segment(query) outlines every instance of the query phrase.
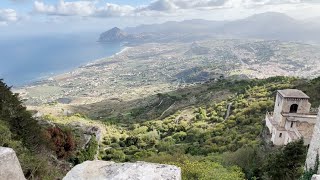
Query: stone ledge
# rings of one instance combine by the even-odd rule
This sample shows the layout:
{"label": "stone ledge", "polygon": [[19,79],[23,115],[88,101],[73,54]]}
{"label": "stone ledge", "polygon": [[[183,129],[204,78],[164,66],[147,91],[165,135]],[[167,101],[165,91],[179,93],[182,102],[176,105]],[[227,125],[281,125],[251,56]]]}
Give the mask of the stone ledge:
{"label": "stone ledge", "polygon": [[70,171],[68,173],[62,180],[88,180],[92,179],[99,180],[107,180],[105,179],[112,180],[181,180],[181,172],[180,168],[171,165],[157,164],[144,162],[128,163],[117,163],[105,161],[87,161],[83,163],[76,166]]}

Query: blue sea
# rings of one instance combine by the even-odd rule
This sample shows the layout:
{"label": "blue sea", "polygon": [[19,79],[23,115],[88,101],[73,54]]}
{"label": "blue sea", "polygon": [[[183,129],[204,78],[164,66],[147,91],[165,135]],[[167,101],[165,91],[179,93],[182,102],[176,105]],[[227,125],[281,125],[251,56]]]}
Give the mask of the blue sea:
{"label": "blue sea", "polygon": [[72,35],[60,34],[52,35],[26,37],[0,37],[0,79],[3,79],[8,85],[19,86],[34,82],[56,74],[66,72],[94,60],[113,55],[121,50],[121,45],[117,43],[107,44],[109,43],[101,43],[97,42],[98,37],[95,33],[94,35],[84,34]]}

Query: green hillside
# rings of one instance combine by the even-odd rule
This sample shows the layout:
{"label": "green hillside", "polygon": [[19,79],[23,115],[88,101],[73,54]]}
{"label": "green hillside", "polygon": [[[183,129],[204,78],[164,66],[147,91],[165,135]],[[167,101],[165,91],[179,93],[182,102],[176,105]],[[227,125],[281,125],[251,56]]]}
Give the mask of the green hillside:
{"label": "green hillside", "polygon": [[[44,120],[55,122],[54,126],[42,122],[40,126],[22,104],[17,95],[12,93],[9,87],[1,81],[0,86],[0,146],[11,147],[16,151],[25,174],[30,179],[54,179],[62,176],[69,170],[61,165],[69,162],[77,164],[89,159],[93,159],[96,150],[97,142],[91,140],[87,147],[82,150],[83,142],[81,133],[70,124],[68,120],[79,120],[93,124],[97,123],[102,124],[105,129],[103,140],[100,144],[99,158],[103,160],[110,160],[123,162],[130,161],[145,161],[172,164],[182,167],[183,179],[268,179],[276,177],[293,179],[302,175],[302,169],[305,158],[306,149],[301,142],[295,142],[289,146],[277,148],[273,147],[266,137],[264,118],[266,112],[273,110],[275,93],[278,89],[297,88],[302,90],[311,97],[312,108],[317,108],[320,103],[319,91],[320,87],[320,78],[311,80],[283,77],[274,77],[266,79],[238,80],[233,78],[200,84],[168,93],[159,94],[155,97],[143,99],[152,101],[139,104],[129,109],[124,109],[121,115],[110,117],[105,117],[98,120],[90,119],[85,115],[80,115],[69,117],[59,117],[45,116]],[[291,174],[278,174],[273,168],[274,162],[292,172]],[[286,159],[284,154],[289,152],[298,153],[296,159]],[[294,161],[295,167],[287,167],[288,161]],[[51,157],[56,156],[56,161]]]}
{"label": "green hillside", "polygon": [[[209,97],[208,94],[216,93],[227,92],[228,96],[222,100],[220,98],[206,99],[190,107],[185,107],[178,110],[165,118],[156,118],[152,120],[140,120],[138,119],[130,121],[121,118],[110,121],[106,120],[108,134],[105,137],[103,142],[104,150],[100,152],[101,158],[105,160],[128,161],[145,160],[155,162],[170,162],[174,164],[184,162],[184,159],[194,159],[193,163],[204,163],[208,161],[225,165],[225,168],[229,169],[229,173],[235,173],[230,169],[230,165],[240,165],[233,160],[241,157],[236,154],[240,152],[241,156],[254,156],[254,152],[264,154],[258,161],[266,161],[267,155],[275,150],[270,143],[264,140],[265,132],[264,119],[266,112],[273,110],[275,93],[279,89],[294,88],[298,88],[304,91],[311,97],[311,101],[316,108],[319,104],[319,87],[320,78],[309,81],[308,80],[284,77],[274,77],[262,80],[223,80],[202,85],[200,94],[193,94],[189,90],[188,94],[198,98]],[[185,91],[180,91],[163,94],[162,97],[176,97],[174,101],[171,100],[168,106],[174,102],[178,107],[180,102],[184,105],[189,96],[185,94]],[[250,169],[243,169],[246,174],[247,178],[258,177],[260,178],[265,175],[260,167],[255,166]],[[140,107],[141,111],[138,117],[143,117],[145,112],[150,117],[150,107]],[[228,107],[230,105],[230,113],[226,118]],[[235,158],[227,160],[226,156],[231,156]],[[251,154],[243,153],[244,149]],[[152,111],[157,114],[162,114]]]}

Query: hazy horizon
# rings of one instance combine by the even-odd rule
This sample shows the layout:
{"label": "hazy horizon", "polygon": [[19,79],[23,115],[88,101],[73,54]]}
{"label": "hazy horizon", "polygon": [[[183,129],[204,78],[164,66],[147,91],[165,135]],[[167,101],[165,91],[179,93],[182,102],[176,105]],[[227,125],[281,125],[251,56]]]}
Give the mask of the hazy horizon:
{"label": "hazy horizon", "polygon": [[148,0],[140,0],[136,1],[122,0],[118,1],[112,0],[94,0],[96,1],[78,0],[5,0],[0,3],[0,30],[4,36],[17,35],[32,35],[56,33],[71,33],[94,32],[100,32],[115,26],[122,28],[135,26],[143,24],[147,24],[162,23],[168,21],[180,21],[194,19],[217,20],[230,20],[241,19],[256,14],[267,12],[278,12],[283,13],[297,19],[308,21],[317,20],[320,15],[320,1],[310,0],[211,0],[201,0],[197,1],[185,0],[158,0],[154,1]]}

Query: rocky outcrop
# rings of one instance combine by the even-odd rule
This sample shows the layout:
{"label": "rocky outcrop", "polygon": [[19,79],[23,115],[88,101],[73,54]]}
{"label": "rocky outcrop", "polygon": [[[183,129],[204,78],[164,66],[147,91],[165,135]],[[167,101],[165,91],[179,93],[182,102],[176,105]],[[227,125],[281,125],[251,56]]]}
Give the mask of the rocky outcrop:
{"label": "rocky outcrop", "polygon": [[19,162],[15,152],[13,149],[9,148],[0,147],[0,180],[25,180],[25,178]]}
{"label": "rocky outcrop", "polygon": [[133,34],[129,34],[122,30],[116,27],[113,28],[101,34],[100,35],[98,42],[103,42],[112,43],[116,42],[136,43],[149,42],[155,40],[159,40],[161,36],[159,38],[159,34],[155,33],[145,33]]}
{"label": "rocky outcrop", "polygon": [[320,180],[320,175],[313,175],[311,179],[312,180]]}
{"label": "rocky outcrop", "polygon": [[75,166],[62,180],[87,180],[91,179],[100,180],[107,180],[105,179],[112,180],[181,180],[181,170],[177,166],[158,164],[142,162],[130,163],[116,163],[108,161],[87,161],[77,166]]}
{"label": "rocky outcrop", "polygon": [[103,133],[100,127],[98,126],[91,126],[84,124],[80,122],[73,122],[69,124],[73,129],[75,129],[79,130],[84,133],[86,142],[89,142],[92,136],[95,136],[97,142],[100,142],[102,138]]}
{"label": "rocky outcrop", "polygon": [[126,33],[120,29],[116,27],[113,28],[101,34],[99,40],[101,42],[120,42],[124,40],[128,37],[127,33]]}
{"label": "rocky outcrop", "polygon": [[[317,118],[317,122],[315,126],[314,125],[314,129],[312,137],[308,151],[307,156],[306,162],[305,166],[306,170],[313,169],[315,168],[315,164],[317,159],[317,155],[320,155],[320,108],[319,110],[318,116]],[[319,173],[320,173],[319,169],[318,172]]]}

